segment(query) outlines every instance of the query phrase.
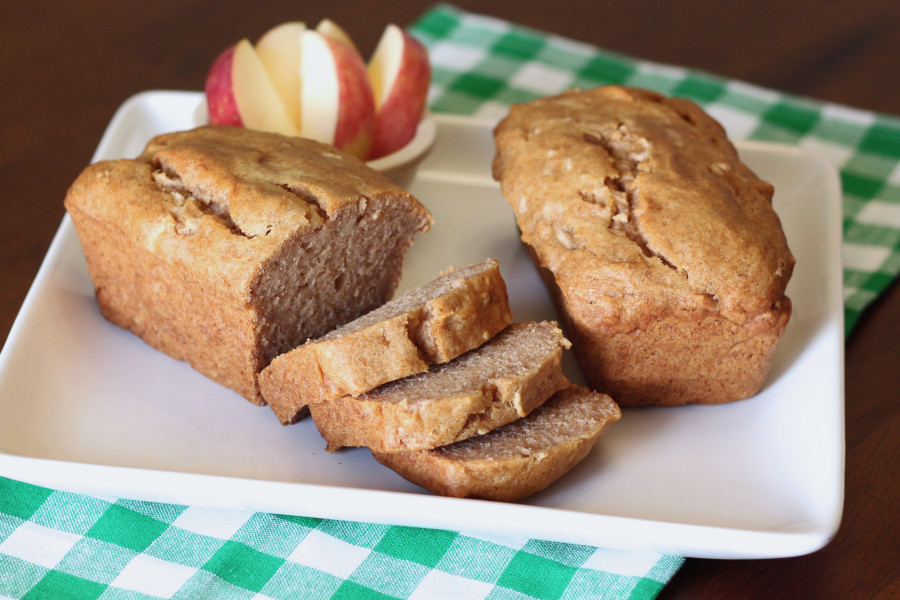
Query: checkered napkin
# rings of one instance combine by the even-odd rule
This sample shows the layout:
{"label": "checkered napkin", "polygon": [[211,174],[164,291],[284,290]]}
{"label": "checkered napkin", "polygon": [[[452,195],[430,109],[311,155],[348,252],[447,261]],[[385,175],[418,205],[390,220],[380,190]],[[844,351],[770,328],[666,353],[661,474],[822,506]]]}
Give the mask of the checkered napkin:
{"label": "checkered napkin", "polygon": [[[63,492],[0,478],[0,598],[146,599],[151,598],[428,598],[556,599],[560,598],[653,599],[678,569],[684,559],[651,553],[629,552],[528,539],[489,537],[453,532],[93,497]],[[618,82],[693,98],[723,123],[733,139],[748,138],[793,144],[817,151],[840,170],[844,196],[844,277],[847,332],[867,305],[890,284],[900,268],[900,119],[803,99],[690,70],[631,59],[586,45],[440,5],[427,12],[411,29],[430,48],[434,77],[430,101],[432,111],[500,117],[510,104],[573,88]]]}

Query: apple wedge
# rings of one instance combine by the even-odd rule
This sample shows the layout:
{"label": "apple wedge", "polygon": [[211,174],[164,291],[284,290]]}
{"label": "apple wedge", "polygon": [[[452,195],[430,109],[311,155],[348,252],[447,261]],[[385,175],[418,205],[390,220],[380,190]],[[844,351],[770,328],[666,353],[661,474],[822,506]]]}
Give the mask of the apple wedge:
{"label": "apple wedge", "polygon": [[209,123],[214,124],[231,125],[297,136],[297,127],[290,117],[258,55],[248,40],[244,39],[224,51],[214,62],[207,77],[205,88],[209,113]]}
{"label": "apple wedge", "polygon": [[256,43],[256,51],[288,113],[291,120],[295,123],[299,123],[300,107],[300,44],[299,40],[300,34],[307,28],[303,22],[286,22],[275,27],[266,32]]}
{"label": "apple wedge", "polygon": [[234,97],[232,71],[235,46],[231,46],[220,54],[215,60],[209,71],[205,83],[205,93],[207,101],[210,124],[219,125],[244,126]]}
{"label": "apple wedge", "polygon": [[375,130],[375,105],[366,67],[360,55],[353,47],[315,31],[307,30],[300,35],[301,54],[300,61],[301,95],[300,106],[301,110],[300,131],[302,136],[331,144],[364,160],[368,158]]}
{"label": "apple wedge", "polygon": [[424,113],[431,76],[430,63],[426,49],[420,42],[397,26],[390,23],[385,30],[376,47],[368,66],[368,70],[376,106],[376,130],[370,157],[374,159],[392,153],[405,145],[413,138]]}
{"label": "apple wedge", "polygon": [[348,45],[358,52],[358,49],[346,31],[334,22],[326,18],[319,22],[316,28],[316,31],[329,38],[346,43]]}

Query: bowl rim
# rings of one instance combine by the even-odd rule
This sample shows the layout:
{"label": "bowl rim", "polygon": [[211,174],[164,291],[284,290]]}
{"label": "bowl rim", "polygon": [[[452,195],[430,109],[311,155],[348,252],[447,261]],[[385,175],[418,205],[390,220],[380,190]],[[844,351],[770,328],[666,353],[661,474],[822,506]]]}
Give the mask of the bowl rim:
{"label": "bowl rim", "polygon": [[435,120],[431,114],[426,111],[419,123],[414,136],[407,144],[392,153],[376,159],[365,161],[368,166],[380,171],[384,171],[396,169],[418,161],[430,150],[436,140],[437,126]]}
{"label": "bowl rim", "polygon": [[[421,160],[434,144],[437,132],[437,125],[431,113],[426,109],[417,127],[416,132],[411,140],[401,148],[387,155],[371,160],[364,161],[369,166],[380,171],[391,171],[399,169]],[[209,121],[206,97],[202,97],[193,113],[193,123],[195,127],[207,125]]]}

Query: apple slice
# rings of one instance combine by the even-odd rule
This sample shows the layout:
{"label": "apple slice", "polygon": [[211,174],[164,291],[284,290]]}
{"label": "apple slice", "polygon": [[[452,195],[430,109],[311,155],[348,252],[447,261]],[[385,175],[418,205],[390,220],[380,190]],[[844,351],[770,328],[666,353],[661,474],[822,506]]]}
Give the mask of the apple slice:
{"label": "apple slice", "polygon": [[295,124],[299,124],[300,109],[299,105],[301,84],[299,67],[300,61],[300,51],[299,36],[307,28],[303,22],[286,22],[275,27],[266,32],[256,43],[256,51],[287,111],[290,118]]}
{"label": "apple slice", "polygon": [[206,81],[205,89],[211,124],[233,125],[296,136],[297,130],[256,52],[248,40],[244,39],[226,50],[214,61]]}
{"label": "apple slice", "polygon": [[370,158],[374,159],[392,153],[405,145],[413,138],[424,113],[431,76],[430,63],[426,49],[419,41],[394,24],[389,24],[385,30],[369,63],[368,70],[376,105],[376,131]]}
{"label": "apple slice", "polygon": [[372,91],[365,64],[357,51],[345,43],[325,36],[318,32],[307,30],[300,35],[301,56],[300,60],[301,94],[300,105],[301,109],[300,130],[303,136],[334,145],[363,159],[368,158],[375,130],[375,109]]}
{"label": "apple slice", "polygon": [[345,30],[329,19],[325,18],[316,26],[316,31],[328,38],[343,42],[359,52],[357,48],[352,40]]}
{"label": "apple slice", "polygon": [[205,83],[205,90],[210,124],[219,125],[244,126],[233,93],[233,86],[232,69],[235,46],[231,46],[221,53],[214,61],[207,76]]}

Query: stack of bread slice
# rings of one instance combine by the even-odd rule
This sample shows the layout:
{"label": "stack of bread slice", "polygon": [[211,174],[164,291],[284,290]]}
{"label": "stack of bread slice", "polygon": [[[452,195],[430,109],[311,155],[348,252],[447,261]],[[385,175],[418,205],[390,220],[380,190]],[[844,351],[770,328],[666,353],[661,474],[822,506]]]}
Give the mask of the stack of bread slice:
{"label": "stack of bread slice", "polygon": [[349,395],[357,396],[382,384],[425,371],[433,364],[444,363],[484,343],[512,321],[505,284],[495,261],[487,261],[461,269],[450,269],[439,277],[324,335],[275,358],[259,377],[260,390],[269,405],[284,424],[292,423],[305,414],[306,406]]}
{"label": "stack of bread slice", "polygon": [[294,422],[308,410],[330,451],[356,446],[368,446],[377,460],[409,480],[437,494],[514,501],[541,490],[566,473],[586,456],[607,426],[621,416],[617,405],[607,396],[572,385],[562,372],[562,354],[570,345],[554,321],[513,323],[506,290],[497,262],[492,259],[460,269],[452,269],[428,283],[410,291],[354,321],[275,359],[260,375],[260,390],[283,424]]}

